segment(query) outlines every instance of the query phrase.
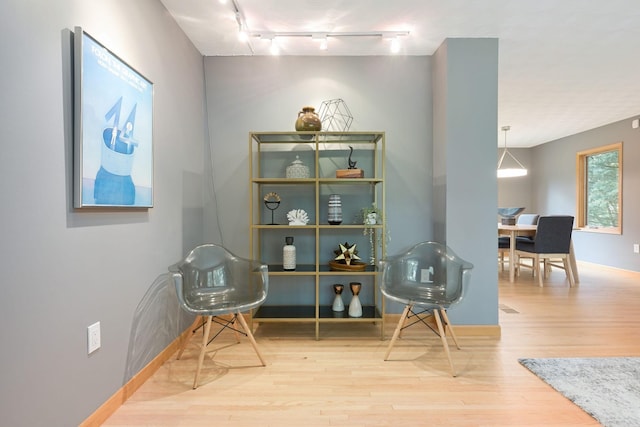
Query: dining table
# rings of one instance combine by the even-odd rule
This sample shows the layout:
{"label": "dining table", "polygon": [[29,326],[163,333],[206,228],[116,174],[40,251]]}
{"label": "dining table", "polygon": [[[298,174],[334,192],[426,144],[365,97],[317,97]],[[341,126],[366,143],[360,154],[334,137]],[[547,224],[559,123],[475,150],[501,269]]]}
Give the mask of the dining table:
{"label": "dining table", "polygon": [[[509,278],[510,282],[514,282],[515,278],[516,264],[515,259],[516,237],[521,236],[535,236],[537,225],[530,225],[520,224],[510,225],[498,223],[498,235],[508,235],[510,240],[509,253]],[[573,244],[571,239],[569,258],[570,267],[572,271],[575,283],[579,283],[579,279]]]}

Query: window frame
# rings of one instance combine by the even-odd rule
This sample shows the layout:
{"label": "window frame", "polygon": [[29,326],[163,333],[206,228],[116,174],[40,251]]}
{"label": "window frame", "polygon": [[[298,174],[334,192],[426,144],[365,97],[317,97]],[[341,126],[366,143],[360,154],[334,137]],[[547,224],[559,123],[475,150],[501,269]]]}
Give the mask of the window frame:
{"label": "window frame", "polygon": [[[612,234],[622,234],[622,217],[623,195],[622,186],[623,164],[623,142],[615,143],[586,150],[577,152],[576,157],[576,181],[577,185],[576,198],[577,205],[576,208],[577,217],[576,226],[579,230],[593,232]],[[587,175],[587,158],[594,155],[605,153],[617,150],[618,154],[618,223],[617,227],[589,227],[587,224],[587,208],[586,204],[587,196]]]}

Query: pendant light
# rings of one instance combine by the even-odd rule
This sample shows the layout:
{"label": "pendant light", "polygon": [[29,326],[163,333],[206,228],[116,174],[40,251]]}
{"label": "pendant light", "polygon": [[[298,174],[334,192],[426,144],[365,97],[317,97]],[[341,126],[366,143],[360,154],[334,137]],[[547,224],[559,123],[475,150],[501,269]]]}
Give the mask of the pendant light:
{"label": "pendant light", "polygon": [[[507,139],[507,133],[510,129],[510,126],[504,126],[501,128],[504,133],[504,149],[502,154],[498,162],[497,169],[497,178],[517,177],[527,175],[527,169],[508,151],[506,139]],[[503,162],[506,156],[508,155],[516,162],[519,167],[509,167],[507,166],[503,167]]]}

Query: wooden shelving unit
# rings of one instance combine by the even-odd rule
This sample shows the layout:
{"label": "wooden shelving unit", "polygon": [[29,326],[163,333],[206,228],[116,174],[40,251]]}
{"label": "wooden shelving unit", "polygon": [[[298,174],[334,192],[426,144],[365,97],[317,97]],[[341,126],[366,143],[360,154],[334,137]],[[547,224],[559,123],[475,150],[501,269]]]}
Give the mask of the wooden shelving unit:
{"label": "wooden shelving unit", "polygon": [[[321,323],[340,322],[346,324],[356,322],[372,322],[379,325],[381,337],[384,338],[384,300],[379,289],[379,276],[375,263],[386,254],[385,223],[365,226],[358,214],[361,209],[375,204],[384,217],[385,208],[384,171],[385,157],[385,132],[249,132],[249,160],[250,254],[269,265],[269,294],[265,303],[251,315],[254,322],[315,322],[315,338],[319,339]],[[336,256],[333,252],[340,243],[355,244],[362,261],[369,263],[364,272],[332,271],[327,263]],[[296,271],[285,271],[282,266],[282,250],[286,236],[293,236],[297,254]],[[327,218],[329,194],[341,194],[343,218],[341,225],[329,225]],[[363,284],[359,297],[363,307],[363,317],[348,317],[348,306],[352,297],[349,286],[352,281]],[[364,178],[336,178],[336,169],[346,169],[352,147],[351,159],[357,162],[356,167],[364,170]],[[286,178],[286,168],[297,158],[309,168],[309,178]],[[289,226],[286,216],[291,209],[304,209],[310,218],[308,224],[303,226]],[[337,283],[345,285],[342,295],[345,306],[345,312],[334,312],[331,307],[335,296],[332,286]],[[264,196],[272,192],[277,193],[282,201],[273,214],[263,203]]]}

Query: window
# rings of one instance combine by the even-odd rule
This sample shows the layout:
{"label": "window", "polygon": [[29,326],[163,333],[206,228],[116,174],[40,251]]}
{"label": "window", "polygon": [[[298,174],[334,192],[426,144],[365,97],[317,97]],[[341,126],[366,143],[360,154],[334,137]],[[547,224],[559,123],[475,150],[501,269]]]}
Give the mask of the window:
{"label": "window", "polygon": [[621,234],[622,226],[622,219],[621,215],[622,207],[622,142],[617,143],[577,153],[577,210],[577,227],[584,230],[616,234]]}

